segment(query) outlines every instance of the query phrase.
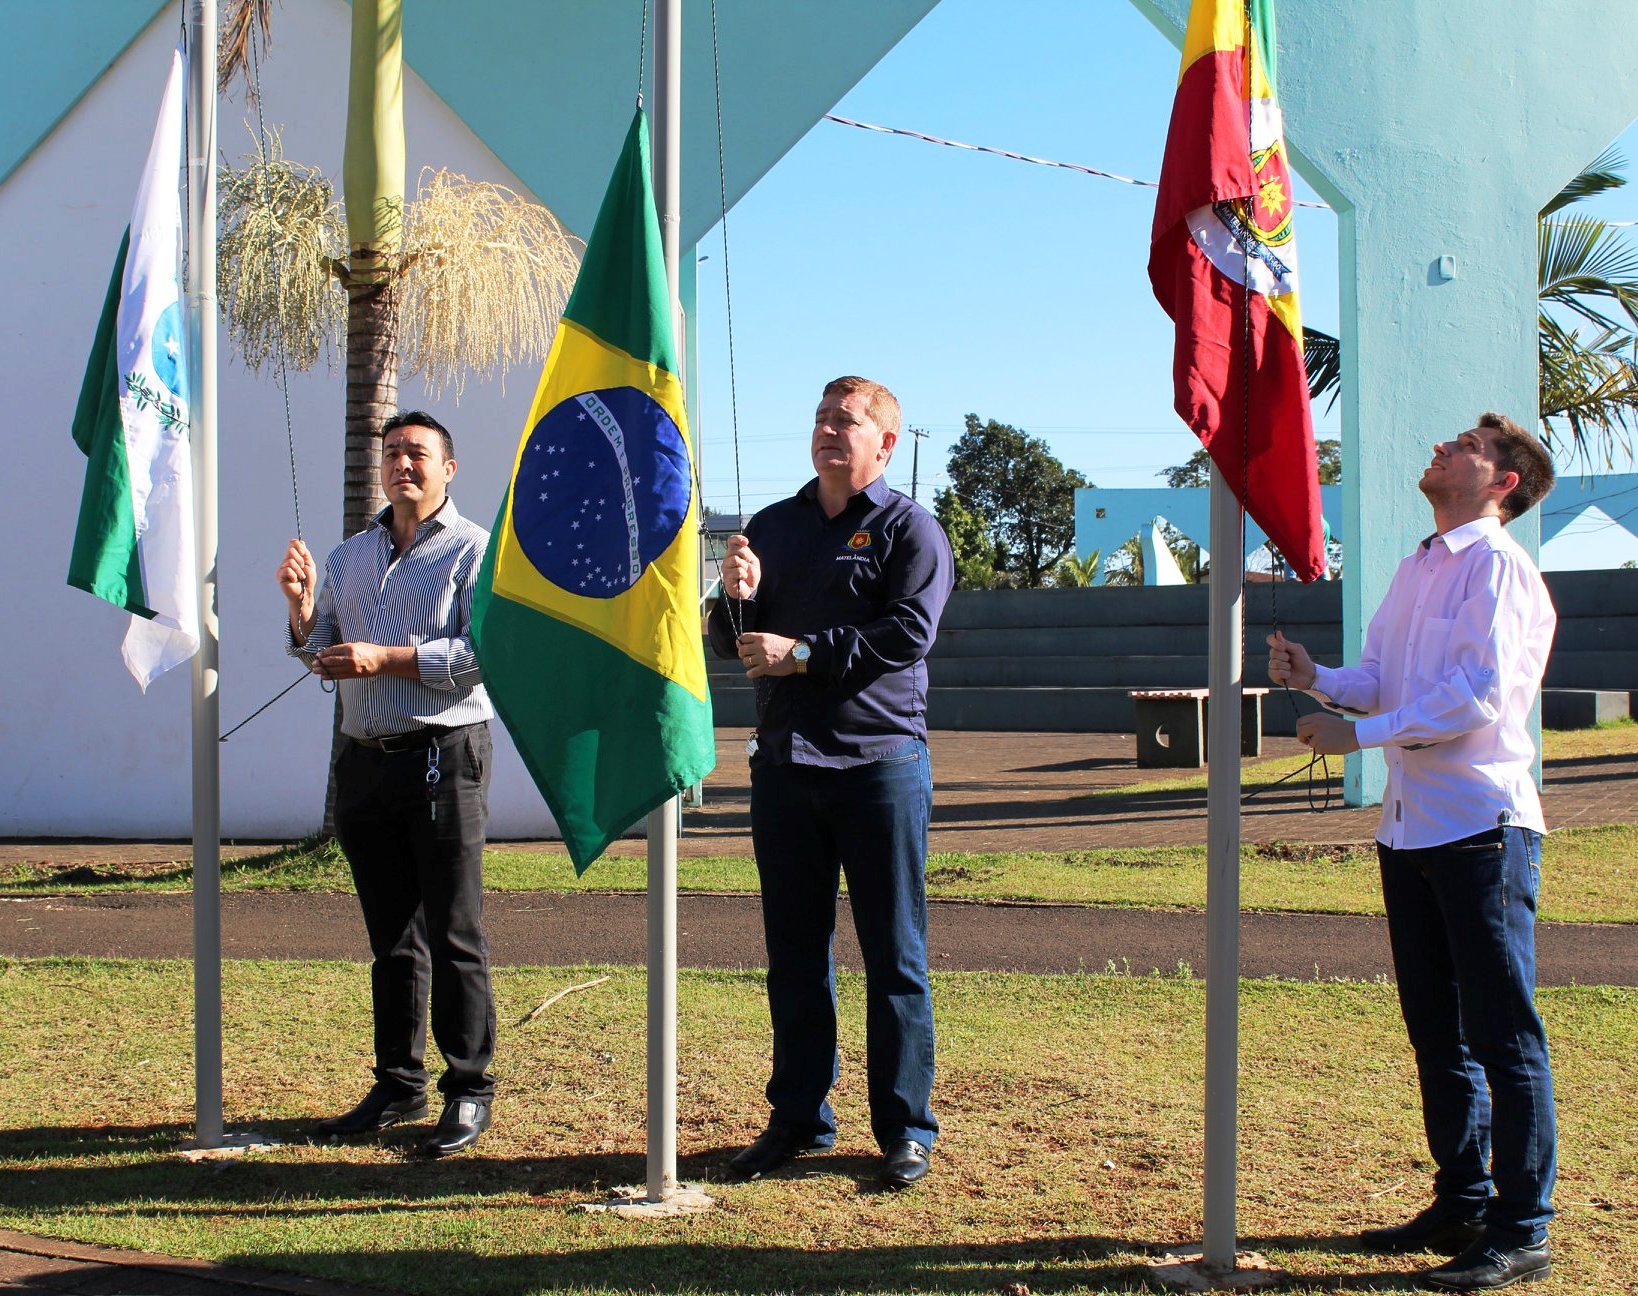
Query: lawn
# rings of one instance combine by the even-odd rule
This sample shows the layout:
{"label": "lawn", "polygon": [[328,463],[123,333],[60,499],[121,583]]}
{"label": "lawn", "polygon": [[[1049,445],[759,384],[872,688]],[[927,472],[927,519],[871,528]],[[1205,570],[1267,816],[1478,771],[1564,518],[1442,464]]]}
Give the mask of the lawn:
{"label": "lawn", "polygon": [[[937,1103],[945,1126],[930,1181],[903,1196],[877,1192],[862,1111],[860,980],[841,977],[844,1028],[839,1151],[760,1184],[711,1186],[720,1208],[695,1219],[644,1223],[582,1213],[575,1206],[642,1177],[644,977],[637,969],[509,969],[499,972],[501,1101],[478,1154],[427,1166],[408,1159],[401,1142],[317,1147],[298,1141],[304,1123],[350,1099],[363,1082],[367,1036],[367,970],[343,964],[229,962],[225,989],[227,1119],[281,1139],[284,1146],[237,1162],[186,1164],[174,1152],[191,1119],[191,1012],[186,964],[0,960],[0,1020],[7,1022],[7,1066],[0,1070],[0,1227],[446,1296],[543,1292],[1146,1292],[1140,1263],[1154,1248],[1199,1239],[1202,985],[1176,977],[945,975],[935,978],[941,1049]],[[1348,1239],[1362,1225],[1397,1219],[1422,1204],[1428,1177],[1411,1069],[1391,988],[1382,984],[1252,981],[1243,986],[1239,1234],[1293,1275],[1289,1292],[1408,1291],[1419,1258],[1362,1257]],[[1555,1049],[1563,1143],[1555,1276],[1541,1294],[1627,1291],[1638,1242],[1638,1171],[1630,1158],[1631,1040],[1638,1036],[1638,991],[1567,986],[1540,995]],[[761,976],[685,972],[680,979],[680,1143],[684,1178],[702,1181],[760,1127],[767,1036]],[[613,979],[560,1001],[526,1028],[514,1025],[549,993],[596,973]]]}
{"label": "lawn", "polygon": [[[1205,848],[1196,846],[1051,852],[935,853],[928,861],[928,894],[940,898],[1197,909],[1205,904]],[[1375,851],[1370,845],[1244,845],[1242,852],[1242,904],[1247,909],[1348,914],[1382,913]],[[1638,922],[1638,826],[1617,825],[1560,830],[1544,842],[1542,917],[1557,921]],[[562,851],[528,851],[500,846],[485,852],[485,885],[492,890],[642,890],[646,880],[645,860],[631,856],[605,858],[579,878]],[[224,864],[223,886],[228,891],[265,889],[350,892],[346,863],[332,843],[309,843],[297,847],[252,852]],[[186,891],[192,882],[187,866],[125,864],[69,873],[50,866],[17,865],[0,876],[0,892],[23,894],[141,890]],[[695,892],[752,892],[758,887],[754,863],[749,857],[721,856],[678,860],[679,888]]]}
{"label": "lawn", "polygon": [[[1205,850],[1204,846],[1039,852],[935,853],[928,861],[928,894],[944,899],[1195,908],[1205,904]],[[1379,915],[1382,911],[1374,847],[1368,841],[1349,845],[1247,844],[1242,849],[1242,905],[1256,910]],[[1613,825],[1560,829],[1545,840],[1541,917],[1557,921],[1638,923],[1638,825]],[[485,852],[485,882],[491,890],[628,891],[645,887],[646,861],[636,854],[604,858],[578,878],[562,849],[532,850],[500,845]],[[132,862],[89,866],[20,861],[0,864],[0,894],[186,891],[192,886],[191,867],[181,862]],[[226,848],[222,883],[225,890],[351,891],[346,862],[333,842],[311,841],[280,848]],[[1638,753],[1638,725],[1628,720],[1588,730],[1546,732],[1545,757],[1552,762],[1599,761]],[[754,892],[758,885],[754,861],[746,855],[679,859],[679,888],[695,892]],[[1205,774],[1187,774],[1091,792],[1100,801],[1204,790]],[[1301,756],[1246,762],[1242,777],[1246,789],[1267,785],[1307,763]]]}

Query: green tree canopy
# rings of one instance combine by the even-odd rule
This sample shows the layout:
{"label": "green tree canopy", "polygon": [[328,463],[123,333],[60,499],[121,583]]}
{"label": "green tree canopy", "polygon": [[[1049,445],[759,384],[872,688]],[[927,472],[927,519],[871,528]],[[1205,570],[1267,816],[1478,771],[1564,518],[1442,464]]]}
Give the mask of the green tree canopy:
{"label": "green tree canopy", "polygon": [[968,413],[965,431],[952,450],[948,467],[953,489],[967,509],[982,517],[996,552],[995,566],[1012,574],[1024,587],[1039,588],[1060,559],[1074,548],[1074,490],[1091,484],[1076,470],[1066,470],[1043,441],[1017,428]]}
{"label": "green tree canopy", "polygon": [[996,580],[996,549],[984,518],[966,507],[954,489],[947,489],[935,493],[933,513],[946,533],[954,555],[956,570],[956,587],[962,589],[990,589]]}

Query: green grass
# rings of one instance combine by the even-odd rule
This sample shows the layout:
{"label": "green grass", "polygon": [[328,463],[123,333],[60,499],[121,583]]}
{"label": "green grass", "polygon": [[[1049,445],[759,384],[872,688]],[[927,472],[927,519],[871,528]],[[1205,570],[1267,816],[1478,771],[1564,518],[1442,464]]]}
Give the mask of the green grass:
{"label": "green grass", "polygon": [[[837,1152],[755,1185],[710,1185],[720,1207],[695,1219],[642,1223],[579,1213],[575,1206],[642,1178],[644,977],[634,968],[562,1001],[526,1028],[513,1025],[548,993],[587,978],[589,969],[510,969],[498,973],[501,1090],[496,1125],[473,1155],[427,1166],[408,1159],[400,1139],[351,1147],[300,1143],[305,1124],[351,1098],[366,1080],[368,971],[342,963],[228,963],[225,988],[227,1121],[276,1136],[284,1146],[233,1163],[186,1164],[174,1153],[191,1120],[190,970],[179,963],[0,960],[0,1019],[7,1023],[7,1064],[0,1072],[0,1227],[442,1296],[543,1293],[1147,1292],[1140,1265],[1151,1249],[1199,1239],[1203,987],[1179,977],[945,975],[934,978],[941,1037],[937,1105],[944,1124],[932,1179],[903,1196],[877,1192],[863,1110],[861,981],[841,977],[843,1074],[835,1095],[843,1131]],[[1400,1218],[1424,1203],[1428,1179],[1412,1070],[1392,989],[1382,984],[1252,981],[1242,987],[1239,1236],[1291,1273],[1290,1292],[1409,1291],[1422,1257],[1363,1257],[1348,1239],[1361,1226]],[[1563,1139],[1554,1276],[1540,1295],[1626,1291],[1638,1237],[1638,1185],[1630,1155],[1630,1043],[1638,1034],[1638,991],[1574,987],[1545,990],[1540,999],[1553,1041]],[[680,1144],[682,1177],[700,1181],[761,1127],[767,1044],[763,981],[758,974],[684,972],[680,980]]]}
{"label": "green grass", "polygon": [[[943,899],[1089,904],[1162,908],[1199,908],[1205,904],[1205,850],[1204,846],[1051,852],[935,853],[928,860],[928,894]],[[1242,847],[1242,905],[1250,910],[1376,915],[1383,911],[1373,846],[1275,844]],[[1556,921],[1638,922],[1638,826],[1616,825],[1565,829],[1549,835],[1545,844],[1541,917]],[[602,891],[641,890],[645,883],[646,861],[635,855],[604,859],[579,878],[562,851],[525,851],[502,847],[486,851],[486,885],[493,890]],[[345,862],[333,843],[312,843],[254,854],[223,864],[225,890],[351,891]],[[189,868],[173,865],[105,865],[89,880],[82,869],[68,875],[51,867],[19,865],[0,875],[0,890],[23,894],[49,892],[185,891],[192,883]],[[679,889],[697,892],[753,892],[758,888],[754,861],[748,857],[722,856],[679,860]]]}

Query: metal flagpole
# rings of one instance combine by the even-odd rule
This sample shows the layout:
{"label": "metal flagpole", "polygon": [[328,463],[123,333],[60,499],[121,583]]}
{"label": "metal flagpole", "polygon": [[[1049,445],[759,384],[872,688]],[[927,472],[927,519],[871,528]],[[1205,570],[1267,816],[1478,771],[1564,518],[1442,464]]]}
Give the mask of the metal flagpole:
{"label": "metal flagpole", "polygon": [[[678,802],[675,796],[647,816],[648,959],[647,1200],[652,1203],[669,1199],[677,1190],[676,1116],[676,990],[677,986],[676,911]],[[656,0],[653,86],[656,124],[653,162],[663,248],[674,331],[680,331],[679,285],[680,277],[681,0]]]}
{"label": "metal flagpole", "polygon": [[192,664],[193,875],[196,1134],[199,1147],[220,1147],[223,1141],[220,857],[219,674],[217,464],[216,143],[217,43],[216,0],[189,0],[187,101],[188,235],[187,287],[192,398],[190,421],[199,594],[200,642]]}
{"label": "metal flagpole", "polygon": [[1236,1264],[1236,1215],[1240,816],[1240,777],[1244,572],[1243,517],[1239,501],[1215,464],[1211,473],[1209,634],[1208,809],[1204,1199],[1203,1264],[1210,1269],[1229,1272]]}

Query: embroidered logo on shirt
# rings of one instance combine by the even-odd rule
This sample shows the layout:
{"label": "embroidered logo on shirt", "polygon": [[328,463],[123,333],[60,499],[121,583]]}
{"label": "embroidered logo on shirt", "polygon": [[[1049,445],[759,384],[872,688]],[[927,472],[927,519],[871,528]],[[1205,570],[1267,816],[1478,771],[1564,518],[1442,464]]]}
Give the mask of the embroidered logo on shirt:
{"label": "embroidered logo on shirt", "polygon": [[847,543],[849,549],[860,550],[869,548],[872,544],[872,538],[871,533],[865,530],[858,530],[852,535]]}

